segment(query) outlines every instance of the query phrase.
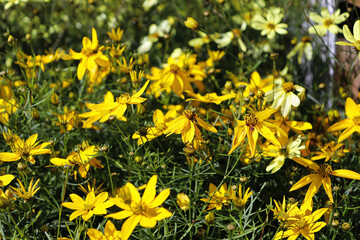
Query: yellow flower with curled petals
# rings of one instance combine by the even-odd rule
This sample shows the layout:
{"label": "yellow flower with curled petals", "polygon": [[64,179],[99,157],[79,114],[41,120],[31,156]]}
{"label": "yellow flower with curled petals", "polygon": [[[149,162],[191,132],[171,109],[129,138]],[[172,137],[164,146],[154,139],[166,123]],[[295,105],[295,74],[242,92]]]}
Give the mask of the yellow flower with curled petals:
{"label": "yellow flower with curled petals", "polygon": [[348,119],[341,120],[341,121],[334,124],[328,128],[328,132],[337,131],[345,129],[339,137],[338,139],[338,143],[342,142],[343,141],[349,137],[352,133],[356,132],[360,133],[360,106],[355,103],[353,99],[349,98],[346,99],[345,108],[345,112]]}
{"label": "yellow flower with curled petals", "polygon": [[94,69],[98,69],[98,66],[107,67],[111,66],[109,59],[101,52],[106,48],[103,46],[99,46],[96,29],[92,28],[92,42],[88,37],[84,37],[82,41],[83,47],[80,53],[76,52],[71,49],[70,50],[71,59],[81,60],[78,66],[77,72],[77,76],[79,80],[83,78],[86,70],[90,72],[94,71]]}
{"label": "yellow flower with curled petals", "polygon": [[216,210],[221,210],[223,205],[225,205],[229,204],[230,200],[231,200],[226,183],[222,184],[220,188],[218,190],[217,187],[212,183],[210,183],[209,188],[209,193],[208,191],[209,198],[202,198],[199,200],[206,202],[208,205],[206,209],[206,211],[216,208]]}
{"label": "yellow flower with curled petals", "polygon": [[40,179],[38,179],[33,185],[33,177],[30,182],[27,191],[24,186],[18,178],[17,180],[20,186],[21,187],[17,188],[10,186],[10,189],[11,187],[13,193],[18,197],[23,198],[25,202],[30,200],[35,194],[36,192],[40,190],[40,186],[39,188],[36,188],[38,183],[39,183]]}
{"label": "yellow flower with curled petals", "polygon": [[123,223],[122,230],[123,234],[123,238],[127,239],[131,234],[137,225],[139,224],[143,227],[152,228],[156,226],[156,222],[169,217],[173,214],[166,209],[160,206],[168,197],[170,193],[170,189],[166,189],[162,191],[156,196],[156,191],[157,175],[153,175],[150,179],[146,186],[143,196],[141,198],[138,191],[134,185],[128,182],[124,187],[120,189],[121,196],[116,197],[111,199],[111,200],[115,205],[123,210],[119,212],[106,215],[106,217],[110,217],[116,219],[128,219]]}
{"label": "yellow flower with curled petals", "polygon": [[[351,32],[348,26],[346,25],[343,26],[343,33],[345,38],[348,42],[342,42],[344,41],[336,42],[337,45],[348,46],[353,46],[355,49],[359,54],[359,59],[360,57],[360,20],[357,20],[354,25],[353,28],[353,35]],[[349,41],[351,43],[348,43]]]}
{"label": "yellow flower with curled petals", "polygon": [[318,165],[318,164],[310,160],[304,158],[298,157],[300,158],[293,158],[293,160],[302,165],[313,171],[314,172],[306,176],[301,179],[291,187],[290,191],[293,191],[303,187],[304,186],[310,184],[310,185],[306,194],[304,201],[311,201],[313,197],[316,193],[322,184],[331,202],[334,202],[332,192],[330,175],[351,179],[360,180],[360,174],[350,170],[341,169],[335,170],[332,169],[331,165],[327,164]]}
{"label": "yellow flower with curled petals", "polygon": [[229,197],[232,201],[234,205],[238,208],[242,208],[246,203],[249,198],[252,194],[252,193],[248,187],[243,195],[242,190],[242,186],[243,185],[239,184],[238,189],[238,194],[235,193],[236,186],[234,186],[230,187],[228,191],[229,193]]}
{"label": "yellow flower with curled petals", "polygon": [[108,200],[108,194],[107,192],[103,192],[95,196],[95,193],[92,191],[87,194],[85,201],[79,196],[76,194],[70,194],[70,199],[71,197],[72,202],[64,202],[62,205],[67,208],[74,210],[76,210],[70,215],[69,220],[70,221],[71,221],[80,216],[86,221],[90,219],[93,215],[102,215],[107,214],[107,210],[106,209],[114,205],[113,201]]}

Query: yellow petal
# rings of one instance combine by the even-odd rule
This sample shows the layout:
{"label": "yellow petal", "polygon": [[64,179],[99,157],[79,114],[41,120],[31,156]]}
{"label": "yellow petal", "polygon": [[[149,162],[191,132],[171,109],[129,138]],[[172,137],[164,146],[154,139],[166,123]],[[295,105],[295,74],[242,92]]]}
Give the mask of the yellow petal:
{"label": "yellow petal", "polygon": [[0,176],[0,186],[5,186],[9,184],[15,177],[14,175],[10,174],[7,174]]}
{"label": "yellow petal", "polygon": [[17,160],[21,159],[21,156],[18,154],[14,153],[2,152],[4,153],[0,153],[0,161],[5,162],[17,161]]}
{"label": "yellow petal", "polygon": [[353,99],[348,97],[346,100],[345,107],[345,112],[348,118],[352,119],[353,118],[358,115],[359,115],[359,109],[357,105],[354,101]]}
{"label": "yellow petal", "polygon": [[322,184],[328,196],[330,201],[333,202],[333,196],[331,186],[331,181],[330,177],[326,177],[322,179]]}
{"label": "yellow petal", "polygon": [[348,178],[351,179],[360,180],[360,174],[350,170],[340,169],[336,170],[333,170],[331,174],[338,177]]}
{"label": "yellow petal", "polygon": [[123,234],[123,238],[121,239],[128,239],[133,231],[140,221],[141,217],[141,215],[133,215],[124,222],[122,226],[121,231]]}
{"label": "yellow petal", "polygon": [[151,202],[149,206],[153,208],[156,207],[160,206],[168,197],[170,194],[170,189],[166,189],[162,191],[161,191],[155,199]]}
{"label": "yellow petal", "polygon": [[198,117],[196,117],[197,123],[202,127],[209,131],[216,133],[217,133],[217,129],[208,123],[204,121]]}
{"label": "yellow petal", "polygon": [[303,186],[307,185],[315,180],[318,176],[318,174],[310,174],[305,176],[292,186],[290,190],[289,190],[290,192],[298,189],[303,187]]}
{"label": "yellow petal", "polygon": [[[314,196],[322,184],[322,179],[323,179],[320,175],[316,174],[313,175],[316,175],[313,179],[313,180],[308,189],[305,196],[304,202],[311,201],[313,196]],[[310,174],[312,175],[314,174]],[[330,200],[332,200],[331,198]]]}
{"label": "yellow petal", "polygon": [[142,197],[142,203],[146,205],[150,204],[154,199],[156,195],[156,191],[157,175],[153,175],[148,182],[146,188]]}
{"label": "yellow petal", "polygon": [[92,41],[91,48],[94,50],[97,48],[98,44],[97,32],[96,31],[93,27],[92,30]]}
{"label": "yellow petal", "polygon": [[133,212],[131,211],[124,210],[119,212],[106,215],[105,218],[111,217],[111,218],[119,220],[127,218],[133,215]]}

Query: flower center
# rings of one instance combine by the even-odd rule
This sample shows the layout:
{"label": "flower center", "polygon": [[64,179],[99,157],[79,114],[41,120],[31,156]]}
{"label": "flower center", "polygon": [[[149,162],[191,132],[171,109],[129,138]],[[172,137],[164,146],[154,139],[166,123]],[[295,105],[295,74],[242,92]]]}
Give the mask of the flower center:
{"label": "flower center", "polygon": [[131,98],[129,94],[127,93],[123,94],[121,94],[120,97],[119,97],[115,100],[119,103],[125,103],[129,102]]}
{"label": "flower center", "polygon": [[269,23],[268,22],[267,27],[272,30],[275,29],[275,25],[273,23]]}
{"label": "flower center", "polygon": [[258,120],[255,116],[254,114],[246,114],[245,117],[245,124],[250,127],[254,127],[257,124]]}
{"label": "flower center", "polygon": [[307,36],[303,37],[302,36],[301,42],[305,43],[310,42],[311,42],[311,37]]}
{"label": "flower center", "polygon": [[178,74],[176,73],[181,69],[175,64],[171,64],[170,67],[170,72],[174,74]]}
{"label": "flower center", "polygon": [[196,122],[196,113],[192,110],[184,110],[182,113],[183,115],[187,117],[190,121]]}
{"label": "flower center", "polygon": [[355,125],[359,126],[360,124],[360,116],[356,116],[353,118],[352,119]]}
{"label": "flower center", "polygon": [[295,90],[293,82],[287,82],[282,85],[284,86],[282,86],[284,91],[287,92],[293,92]]}
{"label": "flower center", "polygon": [[85,211],[91,211],[96,207],[92,204],[84,204],[84,207]]}
{"label": "flower center", "polygon": [[304,218],[300,218],[302,219],[298,220],[297,225],[298,228],[302,229],[306,227],[307,223],[305,219]]}
{"label": "flower center", "polygon": [[331,175],[332,173],[332,169],[330,165],[328,164],[324,164],[320,165],[318,170],[316,171],[318,175],[319,174],[322,178],[328,177],[330,173]]}
{"label": "flower center", "polygon": [[329,19],[326,19],[324,23],[324,26],[329,27],[332,25],[333,25],[334,21],[333,23],[333,20]]}

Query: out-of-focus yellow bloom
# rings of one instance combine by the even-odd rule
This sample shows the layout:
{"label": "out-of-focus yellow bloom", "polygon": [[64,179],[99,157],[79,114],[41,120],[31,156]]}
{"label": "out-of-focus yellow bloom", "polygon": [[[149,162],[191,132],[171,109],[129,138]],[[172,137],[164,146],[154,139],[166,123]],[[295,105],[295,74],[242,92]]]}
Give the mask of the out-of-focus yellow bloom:
{"label": "out-of-focus yellow bloom", "polygon": [[122,235],[122,232],[117,230],[116,229],[115,225],[109,220],[105,223],[104,234],[98,230],[92,228],[88,229],[87,234],[90,239],[91,240],[117,240],[117,239],[121,240],[125,240]]}
{"label": "out-of-focus yellow bloom", "polygon": [[205,103],[214,103],[218,105],[222,102],[236,97],[236,93],[223,95],[224,96],[219,96],[215,93],[208,93],[203,96],[202,97],[199,93],[197,94],[193,94],[195,93],[188,91],[184,91],[193,98],[190,98],[185,101],[197,101]]}
{"label": "out-of-focus yellow bloom", "polygon": [[116,219],[127,219],[123,224],[122,228],[123,236],[126,240],[130,236],[136,226],[139,224],[144,227],[152,228],[156,226],[156,222],[169,217],[173,214],[166,209],[160,206],[168,197],[170,193],[170,189],[162,190],[156,197],[156,191],[157,175],[153,175],[150,179],[146,186],[143,196],[141,198],[138,191],[133,184],[127,183],[123,189],[121,196],[110,199],[115,205],[123,210],[119,212],[107,215],[106,217],[110,217]]}
{"label": "out-of-focus yellow bloom", "polygon": [[230,197],[228,190],[227,185],[225,182],[217,191],[217,187],[214,184],[210,183],[209,188],[209,193],[208,191],[209,198],[202,198],[199,200],[206,202],[208,205],[206,209],[206,211],[216,208],[216,210],[221,210],[223,205],[228,205],[231,199],[231,195]]}
{"label": "out-of-focus yellow bloom", "polygon": [[[10,144],[11,150],[12,148],[12,153],[4,152],[0,153],[0,161],[6,162],[10,162],[15,161],[22,159],[26,161],[28,161],[33,164],[35,163],[34,155],[48,154],[52,153],[50,149],[46,149],[44,148],[51,144],[50,142],[43,143],[39,145],[39,141],[37,141],[38,134],[33,134],[25,141],[21,139],[17,136],[15,134],[14,138],[14,142]],[[6,140],[6,134],[7,133],[3,132],[4,137]]]}
{"label": "out-of-focus yellow bloom", "polygon": [[177,196],[177,203],[180,208],[181,209],[185,211],[189,209],[190,200],[188,196],[184,193],[179,193]]}
{"label": "out-of-focus yellow bloom", "polygon": [[108,200],[108,194],[107,192],[103,192],[96,196],[94,192],[92,191],[87,194],[85,201],[79,196],[76,194],[70,194],[70,199],[71,197],[72,202],[64,202],[62,205],[67,208],[74,210],[76,210],[70,215],[69,220],[70,222],[81,215],[85,222],[86,221],[90,219],[93,215],[102,215],[107,214],[107,210],[106,209],[114,205],[113,201]]}
{"label": "out-of-focus yellow bloom", "polygon": [[117,28],[115,32],[115,29],[112,29],[111,32],[107,32],[108,36],[110,37],[112,41],[116,42],[120,42],[122,38],[124,30],[123,30],[119,28]]}
{"label": "out-of-focus yellow bloom", "polygon": [[235,86],[238,87],[241,85],[245,85],[246,87],[244,91],[243,90],[243,95],[244,97],[248,97],[251,94],[255,94],[259,91],[266,93],[272,89],[273,89],[273,79],[268,77],[264,79],[261,79],[260,75],[258,72],[254,71],[251,75],[250,80],[249,78],[249,83],[245,82],[237,82],[236,81]]}
{"label": "out-of-focus yellow bloom", "polygon": [[36,188],[38,183],[39,183],[40,179],[38,179],[33,185],[33,178],[32,178],[29,184],[28,189],[27,191],[24,186],[18,178],[17,180],[20,186],[21,187],[17,188],[10,186],[10,189],[11,187],[13,193],[18,197],[23,198],[25,202],[30,200],[35,194],[36,192],[40,190],[40,186],[39,188]]}
{"label": "out-of-focus yellow bloom", "polygon": [[259,14],[258,14],[254,16],[251,22],[251,26],[255,29],[257,30],[261,30],[261,35],[267,35],[267,38],[270,39],[274,38],[276,33],[279,34],[283,35],[288,33],[286,29],[284,28],[287,28],[287,24],[283,23],[280,23],[284,15],[283,14],[281,9],[277,8],[270,8],[266,13],[266,14],[265,18]]}
{"label": "out-of-focus yellow bloom", "polygon": [[215,217],[214,212],[210,212],[204,217],[206,218],[204,218],[207,224],[211,224],[214,223],[215,219]]}
{"label": "out-of-focus yellow bloom", "polygon": [[312,201],[312,198],[316,193],[322,184],[331,202],[334,202],[332,192],[330,176],[331,175],[339,177],[347,178],[351,179],[360,180],[360,174],[353,171],[349,170],[342,169],[334,170],[332,168],[329,164],[325,164],[320,165],[310,160],[303,158],[298,158],[294,157],[293,160],[314,172],[306,176],[301,179],[291,187],[290,191],[296,190],[308,184],[311,184],[306,194],[304,201]]}
{"label": "out-of-focus yellow bloom", "polygon": [[84,37],[82,41],[83,47],[80,53],[76,52],[71,49],[70,50],[71,59],[81,60],[78,66],[77,72],[77,76],[79,80],[83,78],[86,70],[90,72],[97,71],[99,66],[106,67],[110,67],[110,60],[101,52],[106,48],[103,46],[99,46],[96,30],[92,27],[92,42],[88,37]]}
{"label": "out-of-focus yellow bloom", "polygon": [[168,128],[166,129],[164,133],[168,136],[174,133],[177,134],[181,134],[181,137],[184,144],[192,143],[195,137],[200,140],[202,140],[201,133],[197,125],[199,125],[207,130],[212,132],[217,133],[217,130],[213,126],[199,118],[197,114],[194,111],[190,110],[184,110],[182,114],[182,115],[168,123]]}
{"label": "out-of-focus yellow bloom", "polygon": [[343,26],[343,32],[345,39],[349,42],[342,42],[344,41],[336,42],[337,45],[348,46],[353,46],[359,54],[359,59],[360,57],[360,30],[359,32],[360,26],[360,20],[357,20],[354,25],[353,28],[353,35],[349,29],[350,28],[346,25]]}
{"label": "out-of-focus yellow bloom", "polygon": [[303,55],[304,55],[305,52],[305,57],[309,62],[312,58],[313,52],[313,50],[311,42],[311,38],[307,36],[303,37],[302,37],[300,42],[296,44],[294,48],[288,53],[287,58],[290,59],[298,53],[298,57],[297,60],[298,64],[301,64]]}
{"label": "out-of-focus yellow bloom", "polygon": [[310,159],[314,161],[316,160],[325,159],[325,162],[331,160],[335,162],[339,162],[340,159],[344,157],[349,150],[345,149],[344,148],[344,144],[342,143],[336,144],[336,146],[333,140],[332,142],[325,144],[326,145],[319,150],[321,151],[319,151],[314,154],[317,154]]}
{"label": "out-of-focus yellow bloom", "polygon": [[127,61],[125,57],[123,57],[122,56],[121,61],[117,60],[116,61],[119,66],[119,70],[124,73],[127,74],[128,74],[132,71],[134,66],[136,62],[132,56],[128,62]]}
{"label": "out-of-focus yellow bloom", "polygon": [[187,17],[186,21],[184,23],[186,27],[191,29],[194,30],[198,30],[199,28],[199,24],[195,19],[191,17]]}
{"label": "out-of-focus yellow bloom", "polygon": [[0,99],[0,122],[1,122],[6,125],[9,121],[9,115],[16,112],[18,108],[17,108],[16,104],[16,100],[13,98],[9,100],[5,100],[1,98]]}
{"label": "out-of-focus yellow bloom", "polygon": [[345,108],[345,112],[348,119],[341,120],[341,121],[334,124],[328,128],[328,132],[337,131],[345,129],[339,137],[338,139],[338,143],[342,142],[343,141],[349,137],[352,133],[356,132],[360,133],[360,106],[355,103],[353,99],[349,98],[346,99]]}
{"label": "out-of-focus yellow bloom", "polygon": [[246,203],[249,198],[252,194],[252,193],[248,187],[243,196],[242,189],[241,183],[238,187],[238,193],[237,195],[235,191],[236,187],[237,186],[233,186],[229,188],[229,197],[232,201],[234,205],[238,208],[242,208]]}
{"label": "out-of-focus yellow bloom", "polygon": [[309,17],[312,20],[318,24],[313,26],[309,28],[309,33],[312,34],[319,34],[319,36],[324,36],[326,33],[328,31],[334,34],[340,33],[343,31],[336,25],[343,22],[348,18],[350,14],[347,12],[340,14],[341,13],[340,9],[336,10],[333,14],[330,14],[327,8],[324,6],[321,10],[320,15],[317,14],[313,12],[310,12]]}

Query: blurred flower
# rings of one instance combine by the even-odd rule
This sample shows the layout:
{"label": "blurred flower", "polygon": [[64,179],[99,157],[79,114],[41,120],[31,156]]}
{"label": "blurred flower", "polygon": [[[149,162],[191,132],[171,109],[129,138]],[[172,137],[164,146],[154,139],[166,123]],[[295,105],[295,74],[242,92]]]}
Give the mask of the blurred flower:
{"label": "blurred flower", "polygon": [[288,33],[286,29],[284,28],[287,28],[287,24],[284,23],[280,23],[284,15],[283,14],[280,8],[272,8],[267,11],[265,18],[259,14],[255,15],[252,20],[251,22],[251,26],[255,29],[257,30],[261,30],[261,35],[267,35],[267,38],[270,39],[274,38],[276,33],[279,34],[283,35]]}
{"label": "blurred flower", "polygon": [[199,94],[193,94],[195,93],[186,90],[185,92],[192,97],[194,97],[186,100],[187,101],[197,101],[205,103],[214,103],[218,105],[222,102],[230,99],[235,98],[236,94],[235,93],[231,94],[227,94],[222,96],[219,96],[215,93],[207,93],[206,95],[202,96],[198,93]]}
{"label": "blurred flower", "polygon": [[116,229],[115,225],[109,220],[105,223],[104,234],[98,230],[96,229],[91,228],[87,230],[87,234],[90,239],[91,240],[114,240],[118,239],[125,240],[122,235],[122,232],[117,230]]}
{"label": "blurred flower", "polygon": [[313,48],[311,42],[311,38],[307,36],[306,37],[302,37],[300,42],[296,44],[294,48],[288,53],[287,58],[288,59],[292,58],[294,56],[298,53],[298,57],[297,60],[298,64],[301,64],[303,55],[304,55],[305,52],[305,57],[309,62],[312,58],[313,52]]}
{"label": "blurred flower", "polygon": [[83,77],[86,70],[91,72],[98,69],[98,66],[106,67],[110,67],[110,60],[101,52],[106,48],[103,46],[99,46],[97,36],[96,30],[92,27],[92,42],[88,37],[84,37],[82,41],[83,47],[80,53],[75,52],[71,48],[70,51],[71,59],[81,60],[78,66],[77,72],[77,76],[80,81]]}
{"label": "blurred flower", "polygon": [[168,127],[165,131],[164,133],[168,136],[174,133],[177,134],[181,134],[181,137],[184,144],[192,143],[192,142],[195,136],[198,140],[202,140],[201,133],[197,125],[199,125],[207,130],[212,132],[217,133],[217,130],[213,126],[199,118],[197,114],[192,110],[184,110],[182,114],[182,115],[168,123]]}
{"label": "blurred flower", "polygon": [[[360,57],[360,20],[357,20],[354,25],[353,28],[353,30],[354,36],[349,29],[350,28],[346,25],[343,26],[343,33],[345,38],[348,42],[342,42],[344,41],[338,42],[336,42],[337,45],[348,46],[353,46],[359,54],[359,59]],[[349,41],[351,43],[348,43]]]}
{"label": "blurred flower", "polygon": [[327,132],[338,131],[344,129],[345,129],[339,137],[338,139],[338,143],[342,142],[343,141],[349,137],[352,133],[356,132],[360,133],[360,106],[355,103],[353,99],[349,98],[346,99],[345,107],[345,111],[346,115],[349,119],[345,119],[338,122],[334,124],[328,128]]}
{"label": "blurred flower", "polygon": [[38,183],[39,183],[40,179],[38,179],[33,185],[33,178],[32,178],[29,184],[28,189],[27,191],[24,186],[18,178],[17,180],[20,186],[21,187],[17,188],[10,186],[10,187],[15,195],[20,198],[23,198],[25,202],[30,200],[35,194],[36,192],[40,190],[40,186],[39,188],[36,188]]}
{"label": "blurred flower", "polygon": [[279,141],[275,136],[278,132],[281,136],[281,138],[286,138],[286,133],[281,129],[267,120],[272,114],[277,111],[274,109],[265,109],[264,111],[258,112],[255,114],[250,113],[245,115],[244,120],[237,120],[236,118],[237,126],[235,127],[235,131],[232,143],[232,147],[228,154],[231,154],[243,141],[246,135],[247,137],[251,152],[251,156],[254,156],[256,151],[255,150],[258,138],[259,133],[264,137],[270,142],[277,146],[281,147],[281,143]]}
{"label": "blurred flower", "polygon": [[302,131],[312,129],[312,127],[311,123],[307,122],[294,121],[290,121],[289,122],[288,117],[281,116],[283,115],[279,113],[276,113],[275,116],[275,120],[269,119],[269,123],[270,122],[278,126],[282,129],[288,134],[290,129],[296,133],[298,134],[302,134]]}
{"label": "blurred flower", "polygon": [[152,228],[156,226],[157,221],[173,216],[171,215],[173,214],[163,207],[159,207],[168,197],[170,193],[170,189],[166,189],[162,191],[156,196],[156,189],[157,175],[153,175],[150,179],[146,186],[142,199],[139,193],[133,184],[129,183],[125,184],[126,188],[125,197],[120,197],[112,198],[111,200],[115,205],[123,210],[119,212],[115,213],[109,214],[105,217],[110,217],[116,219],[123,219],[128,218],[123,224],[122,228],[123,236],[126,240],[130,236],[136,226],[139,224],[144,227]]}
{"label": "blurred flower", "polygon": [[206,202],[208,205],[206,209],[206,211],[216,208],[216,210],[221,210],[223,205],[227,205],[230,202],[231,198],[228,191],[227,185],[225,182],[217,191],[217,187],[214,184],[210,183],[209,188],[209,192],[207,192],[209,196],[209,198],[202,198],[199,200]]}
{"label": "blurred flower", "polygon": [[107,213],[106,209],[114,205],[113,201],[108,200],[108,194],[107,192],[103,192],[95,196],[95,193],[92,191],[87,194],[85,201],[82,198],[76,194],[70,194],[70,199],[71,197],[72,202],[64,202],[62,205],[67,208],[74,210],[76,210],[70,215],[69,220],[70,222],[81,215],[85,222],[86,221],[90,219],[94,214],[97,215],[103,215]]}
{"label": "blurred flower", "polygon": [[177,196],[177,203],[180,208],[181,209],[185,211],[189,209],[190,200],[188,196],[187,195],[183,193],[179,193]]}
{"label": "blurred flower", "polygon": [[198,30],[199,28],[199,24],[196,20],[191,17],[187,17],[186,21],[184,23],[186,27],[191,29],[194,30]]}
{"label": "blurred flower", "polygon": [[250,94],[255,94],[259,91],[261,91],[264,93],[266,93],[272,89],[273,89],[273,79],[268,77],[262,80],[260,74],[256,71],[254,71],[251,75],[249,81],[249,83],[245,82],[236,82],[235,85],[237,87],[243,85],[245,86],[245,90],[243,92],[243,96],[246,97],[250,96]]}
{"label": "blurred flower", "polygon": [[164,37],[166,33],[167,34],[170,33],[172,23],[168,19],[164,19],[158,26],[155,24],[150,25],[149,30],[149,35],[144,37],[141,41],[141,43],[137,50],[139,54],[143,54],[151,50],[153,44],[159,41],[159,37]]}
{"label": "blurred flower", "polygon": [[110,37],[112,41],[116,42],[120,42],[122,38],[124,30],[123,30],[119,28],[117,28],[115,32],[115,29],[112,29],[111,32],[107,32],[108,36]]}
{"label": "blurred flower", "polygon": [[[39,145],[38,146],[39,142],[36,141],[38,136],[38,134],[33,134],[25,141],[21,139],[17,136],[15,134],[15,140],[10,146],[12,150],[12,153],[4,152],[0,153],[0,161],[6,162],[10,162],[15,161],[22,159],[26,161],[28,161],[33,164],[35,163],[34,155],[48,154],[52,153],[50,149],[46,149],[44,148],[51,144],[50,142],[43,143]],[[3,132],[3,133],[5,137],[5,133]]]}
{"label": "blurred flower", "polygon": [[335,162],[339,162],[339,160],[345,156],[349,151],[350,150],[345,149],[344,144],[342,143],[335,144],[333,140],[332,142],[325,144],[326,145],[319,150],[321,151],[315,152],[316,156],[312,156],[311,160],[316,161],[316,160],[325,159],[325,162],[331,160]]}
{"label": "blurred flower", "polygon": [[123,61],[116,60],[116,61],[119,66],[120,71],[126,74],[129,74],[132,70],[136,62],[132,56],[128,62],[127,61],[125,57],[122,57],[121,60]]}
{"label": "blurred flower", "polygon": [[[294,85],[294,83],[292,82],[286,82],[281,85],[270,91],[265,94],[268,101],[274,101],[271,107],[275,109],[281,108],[281,112],[284,117],[288,116],[292,106],[297,107],[299,106],[301,100],[304,96],[305,92],[304,88],[298,85]],[[299,93],[295,94],[295,92],[296,91]]]}
{"label": "blurred flower", "polygon": [[250,190],[250,188],[247,188],[243,196],[242,191],[242,186],[243,185],[239,184],[238,189],[238,196],[236,193],[234,188],[232,188],[237,186],[230,187],[228,191],[229,197],[232,201],[234,205],[238,208],[242,208],[246,203],[249,198],[252,194],[252,193]]}
{"label": "blurred flower", "polygon": [[299,158],[294,157],[293,160],[314,172],[306,176],[301,179],[291,187],[290,191],[296,190],[308,184],[311,184],[306,194],[304,201],[311,201],[313,196],[314,196],[322,184],[331,202],[334,202],[332,193],[330,175],[346,178],[360,180],[360,174],[350,170],[340,169],[336,170],[332,170],[332,168],[329,164],[325,164],[320,165],[310,160],[303,158],[299,157]]}
{"label": "blurred flower", "polygon": [[274,145],[266,144],[268,145],[263,145],[263,150],[265,158],[266,157],[274,157],[274,158],[271,162],[266,168],[267,172],[271,171],[272,174],[276,172],[282,167],[284,163],[286,158],[292,159],[294,157],[300,157],[301,153],[300,150],[305,148],[304,144],[300,146],[301,142],[301,136],[298,136],[298,137],[294,139],[293,137],[289,138],[286,144],[282,143],[282,146],[280,147]]}
{"label": "blurred flower", "polygon": [[142,7],[143,7],[145,11],[147,11],[153,6],[157,4],[158,4],[158,0],[144,0],[143,5],[142,3]]}
{"label": "blurred flower", "polygon": [[318,24],[313,26],[309,28],[309,33],[312,34],[319,34],[319,36],[324,36],[326,33],[328,31],[334,34],[340,33],[343,31],[335,24],[339,24],[343,22],[348,18],[350,14],[347,12],[345,12],[341,14],[340,15],[341,11],[340,9],[336,10],[333,14],[330,14],[327,8],[323,7],[320,12],[321,16],[313,12],[310,12],[309,17],[312,20]]}

